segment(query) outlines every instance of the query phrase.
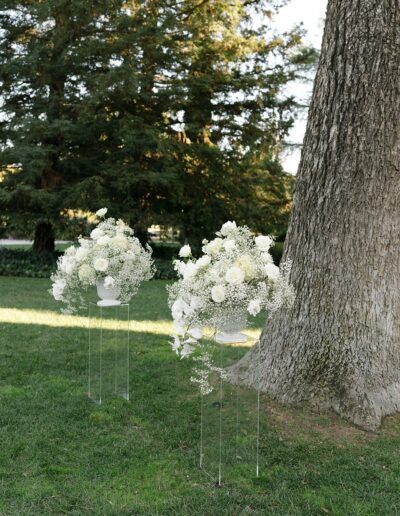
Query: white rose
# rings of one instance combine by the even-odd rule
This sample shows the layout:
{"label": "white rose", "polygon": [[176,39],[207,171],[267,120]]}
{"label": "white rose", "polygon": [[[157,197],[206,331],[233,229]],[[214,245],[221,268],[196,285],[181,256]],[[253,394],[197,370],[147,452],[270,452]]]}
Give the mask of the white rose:
{"label": "white rose", "polygon": [[195,263],[191,262],[188,262],[190,263],[187,263],[183,274],[183,278],[185,279],[189,279],[194,277],[198,271],[198,268]]}
{"label": "white rose", "polygon": [[273,263],[273,259],[269,252],[264,252],[261,254],[261,258],[264,263]]}
{"label": "white rose", "polygon": [[114,278],[110,276],[106,276],[104,280],[104,287],[107,289],[111,289],[115,286],[115,282]]}
{"label": "white rose", "polygon": [[227,271],[225,275],[225,278],[227,282],[233,284],[237,284],[242,283],[245,277],[245,275],[244,271],[240,268],[236,266],[231,266]]}
{"label": "white rose", "polygon": [[109,263],[107,259],[103,258],[96,258],[93,263],[95,270],[102,272],[104,272],[107,270]]}
{"label": "white rose", "polygon": [[225,241],[224,240],[223,245],[224,249],[229,252],[230,251],[232,251],[236,246],[236,244],[234,240],[230,239]]}
{"label": "white rose", "polygon": [[224,287],[221,285],[215,285],[211,290],[211,296],[213,301],[217,303],[220,303],[224,301],[226,296]]}
{"label": "white rose", "polygon": [[261,311],[261,303],[259,299],[254,299],[256,300],[251,300],[249,304],[247,309],[250,315],[255,316]]}
{"label": "white rose", "polygon": [[66,285],[66,281],[62,279],[59,279],[54,282],[52,286],[52,292],[54,299],[58,301],[62,300],[62,296]]}
{"label": "white rose", "polygon": [[179,254],[180,257],[185,258],[189,257],[191,254],[191,249],[189,244],[185,245],[180,249]]}
{"label": "white rose", "polygon": [[84,247],[80,247],[77,249],[76,256],[76,260],[80,262],[81,261],[82,261],[87,257],[88,253],[88,249]]}
{"label": "white rose", "polygon": [[109,244],[111,240],[111,238],[109,236],[105,235],[97,239],[97,244],[101,246],[104,246]]}
{"label": "white rose", "polygon": [[273,240],[268,236],[261,235],[256,237],[255,238],[255,243],[258,248],[262,251],[268,251],[271,246],[273,242]]}
{"label": "white rose", "polygon": [[108,209],[106,208],[102,208],[96,211],[96,215],[99,217],[102,217],[107,213]]}
{"label": "white rose", "polygon": [[104,235],[103,231],[99,228],[94,228],[96,229],[93,229],[90,235],[93,240],[97,240],[98,239]]}
{"label": "white rose", "polygon": [[238,228],[235,221],[227,221],[227,222],[223,224],[220,231],[222,235],[226,236],[232,231]]}
{"label": "white rose", "polygon": [[205,255],[198,259],[196,263],[198,267],[205,267],[209,265],[211,261],[211,260],[210,256],[206,255]]}
{"label": "white rose", "polygon": [[203,252],[213,255],[217,254],[221,249],[222,248],[222,244],[223,242],[221,238],[216,238],[203,247]]}
{"label": "white rose", "polygon": [[120,249],[126,249],[128,246],[128,241],[124,235],[122,234],[117,234],[112,240],[113,245]]}
{"label": "white rose", "polygon": [[82,282],[86,282],[90,281],[91,277],[92,275],[93,277],[93,271],[92,269],[89,265],[85,264],[84,264],[79,268],[78,273],[79,278]]}
{"label": "white rose", "polygon": [[269,264],[265,265],[264,270],[265,273],[270,279],[275,280],[279,277],[280,273],[279,268],[275,265],[272,263],[267,263]]}

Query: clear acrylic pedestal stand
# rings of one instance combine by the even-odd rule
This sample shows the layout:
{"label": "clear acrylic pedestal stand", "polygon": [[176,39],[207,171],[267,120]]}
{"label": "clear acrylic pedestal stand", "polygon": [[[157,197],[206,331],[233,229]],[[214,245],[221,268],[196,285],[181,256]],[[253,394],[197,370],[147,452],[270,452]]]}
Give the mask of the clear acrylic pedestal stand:
{"label": "clear acrylic pedestal stand", "polygon": [[95,303],[89,303],[89,367],[88,396],[98,404],[102,404],[105,399],[110,396],[120,396],[129,401],[129,364],[130,346],[129,323],[129,304],[118,304],[111,306],[100,306]]}
{"label": "clear acrylic pedestal stand", "polygon": [[[212,370],[208,377],[209,392],[201,392],[200,450],[199,465],[216,486],[222,487],[224,480],[232,481],[238,478],[259,476],[260,403],[260,391],[258,383],[256,389],[242,386],[243,374],[246,369],[236,365],[240,359],[250,348],[244,350],[241,344],[230,344],[210,341],[202,343],[203,357],[208,356],[212,363]],[[253,352],[258,363],[260,363],[260,344],[258,340],[254,345]],[[259,384],[258,364],[253,371],[254,376]],[[233,369],[229,368],[234,365]]]}

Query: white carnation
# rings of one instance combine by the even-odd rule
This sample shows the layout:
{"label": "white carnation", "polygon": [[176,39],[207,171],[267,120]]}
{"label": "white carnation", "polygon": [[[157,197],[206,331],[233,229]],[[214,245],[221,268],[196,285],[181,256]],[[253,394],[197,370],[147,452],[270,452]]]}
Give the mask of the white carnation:
{"label": "white carnation", "polygon": [[191,254],[191,248],[189,244],[185,245],[180,249],[179,254],[180,257],[185,258],[189,257]]}
{"label": "white carnation", "polygon": [[279,277],[280,274],[279,269],[277,266],[272,263],[269,263],[265,265],[264,270],[265,273],[270,279],[275,280]]}
{"label": "white carnation", "polygon": [[103,231],[99,228],[94,228],[96,229],[93,229],[90,235],[93,240],[97,240],[104,235]]}
{"label": "white carnation", "polygon": [[234,266],[228,269],[225,275],[225,278],[228,283],[234,284],[238,284],[242,283],[245,277],[245,273],[244,272],[240,267]]}
{"label": "white carnation", "polygon": [[107,270],[109,263],[107,259],[103,258],[96,258],[93,263],[95,270],[96,270],[100,272],[104,272]]}
{"label": "white carnation", "polygon": [[217,303],[220,303],[224,301],[226,296],[225,289],[222,285],[215,285],[211,290],[211,296],[213,301]]}
{"label": "white carnation", "polygon": [[253,299],[255,300],[251,300],[249,304],[247,309],[250,315],[255,316],[261,311],[261,301],[258,299]]}
{"label": "white carnation", "polygon": [[96,211],[96,215],[99,217],[104,217],[108,210],[107,208],[102,208]]}
{"label": "white carnation", "polygon": [[255,243],[258,248],[262,251],[268,251],[271,246],[273,242],[273,240],[268,236],[261,235],[256,237],[255,238]]}
{"label": "white carnation", "polygon": [[232,231],[237,229],[237,226],[235,221],[226,221],[228,222],[224,223],[220,230],[222,235],[226,236]]}

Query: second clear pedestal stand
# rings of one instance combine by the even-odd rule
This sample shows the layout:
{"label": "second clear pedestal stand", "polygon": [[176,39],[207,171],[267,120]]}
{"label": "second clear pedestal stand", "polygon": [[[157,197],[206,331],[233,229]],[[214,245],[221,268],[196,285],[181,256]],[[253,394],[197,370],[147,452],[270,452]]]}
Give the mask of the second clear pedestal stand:
{"label": "second clear pedestal stand", "polygon": [[88,396],[97,403],[101,404],[107,398],[111,396],[120,396],[129,401],[129,363],[130,347],[129,324],[129,304],[120,304],[116,306],[99,306],[94,303],[89,303],[89,375]]}
{"label": "second clear pedestal stand", "polygon": [[[212,370],[208,377],[209,392],[201,392],[200,467],[211,479],[218,486],[222,486],[224,479],[231,481],[239,477],[259,477],[260,391],[258,384],[255,388],[248,388],[241,385],[245,368],[235,367],[231,369],[250,348],[244,349],[242,344],[229,344],[213,342],[202,343],[203,349],[202,353],[207,355],[211,358]],[[253,356],[256,364],[253,372],[254,378],[258,378],[258,365],[260,361],[260,345],[258,340],[254,345]]]}

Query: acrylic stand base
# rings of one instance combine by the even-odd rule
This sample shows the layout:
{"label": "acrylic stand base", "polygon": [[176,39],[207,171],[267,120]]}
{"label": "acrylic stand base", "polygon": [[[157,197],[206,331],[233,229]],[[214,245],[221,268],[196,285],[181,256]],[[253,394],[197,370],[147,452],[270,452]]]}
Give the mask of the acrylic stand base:
{"label": "acrylic stand base", "polygon": [[129,369],[130,347],[129,322],[129,304],[123,304],[119,303],[106,306],[95,303],[89,303],[89,370],[88,395],[95,403],[102,404],[106,398],[113,396],[120,396],[129,401]]}
{"label": "acrylic stand base", "polygon": [[238,332],[234,333],[218,332],[216,335],[215,339],[217,343],[228,343],[226,344],[235,343],[243,343],[247,341],[248,339],[247,335],[243,333]]}
{"label": "acrylic stand base", "polygon": [[[239,359],[252,348],[238,345],[231,345],[208,341],[201,344],[202,349],[201,353],[206,354],[211,358],[212,370],[208,375],[208,384],[210,391],[201,393],[200,449],[199,466],[216,486],[222,486],[224,482],[230,482],[245,477],[250,478],[258,477],[259,473],[260,402],[260,390],[257,384],[255,388],[248,388],[243,386],[245,369],[241,369]],[[256,362],[253,375],[258,379],[258,365],[260,361],[260,345],[258,340],[254,345],[253,351]]]}
{"label": "acrylic stand base", "polygon": [[97,306],[103,307],[120,306],[121,306],[121,302],[117,300],[110,300],[104,299],[106,300],[101,300],[97,302]]}

